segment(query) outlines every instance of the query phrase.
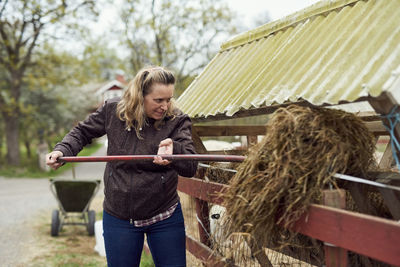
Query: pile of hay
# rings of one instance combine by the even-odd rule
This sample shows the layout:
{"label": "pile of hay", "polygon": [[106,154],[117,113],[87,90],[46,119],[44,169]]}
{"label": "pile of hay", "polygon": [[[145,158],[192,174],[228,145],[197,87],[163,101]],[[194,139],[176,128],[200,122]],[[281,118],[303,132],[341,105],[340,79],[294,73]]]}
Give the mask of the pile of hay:
{"label": "pile of hay", "polygon": [[359,118],[352,114],[343,111],[316,107],[307,107],[292,105],[285,108],[281,108],[276,111],[266,125],[266,136],[259,144],[250,149],[246,159],[238,168],[238,173],[231,179],[229,190],[224,194],[225,202],[230,219],[230,226],[228,231],[249,235],[260,244],[267,244],[271,248],[282,248],[294,240],[295,234],[281,227],[277,227],[277,223],[289,228],[307,209],[311,203],[318,203],[321,196],[321,190],[330,186],[337,186],[331,175],[341,173],[357,176],[364,176],[368,167],[373,165],[374,161],[373,155],[375,148],[374,138]]}

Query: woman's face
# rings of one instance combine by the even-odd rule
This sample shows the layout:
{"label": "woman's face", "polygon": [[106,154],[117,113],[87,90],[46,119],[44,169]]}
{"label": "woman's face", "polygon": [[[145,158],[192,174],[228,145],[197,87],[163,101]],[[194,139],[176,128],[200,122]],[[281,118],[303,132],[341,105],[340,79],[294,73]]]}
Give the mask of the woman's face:
{"label": "woman's face", "polygon": [[169,85],[158,83],[154,83],[150,88],[150,93],[144,96],[144,107],[145,113],[147,117],[152,118],[156,120],[159,120],[163,118],[170,104],[170,102],[173,96],[174,90],[174,84],[167,84]]}

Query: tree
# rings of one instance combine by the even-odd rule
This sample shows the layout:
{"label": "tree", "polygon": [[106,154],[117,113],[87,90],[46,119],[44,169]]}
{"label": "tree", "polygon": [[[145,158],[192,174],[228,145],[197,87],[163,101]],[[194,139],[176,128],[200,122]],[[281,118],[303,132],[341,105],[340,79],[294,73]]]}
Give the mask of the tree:
{"label": "tree", "polygon": [[0,116],[0,162],[4,161],[3,160],[3,155],[4,139],[4,130],[2,118]]}
{"label": "tree", "polygon": [[232,13],[226,4],[220,0],[201,0],[197,1],[177,0],[154,0],[150,1],[136,0],[125,0],[121,12],[124,28],[125,45],[130,49],[130,63],[134,74],[145,65],[162,65],[174,70],[178,80],[177,85],[178,91],[182,91],[184,87],[210,60],[218,50],[218,45],[226,38],[237,31],[232,22]]}
{"label": "tree", "polygon": [[29,152],[31,145],[34,141],[47,142],[49,147],[53,146],[51,137],[63,134],[72,127],[75,122],[83,119],[96,103],[92,92],[86,90],[81,86],[91,80],[99,77],[92,76],[87,77],[85,70],[92,68],[84,58],[82,59],[65,51],[64,52],[56,50],[54,46],[46,45],[38,49],[34,56],[36,68],[29,69],[26,73],[24,85],[21,96],[21,104],[22,102],[20,121],[20,128],[25,130],[20,133],[20,140]]}
{"label": "tree", "polygon": [[0,1],[0,68],[5,70],[5,82],[0,84],[0,112],[4,121],[6,135],[7,153],[7,162],[12,165],[20,165],[19,136],[19,128],[22,104],[21,97],[24,89],[26,74],[29,69],[35,68],[35,63],[33,59],[37,48],[47,40],[56,37],[63,25],[69,26],[77,21],[73,19],[82,15],[82,11],[86,14],[91,14],[95,13],[95,0],[14,0],[10,1]]}
{"label": "tree", "polygon": [[114,79],[117,71],[121,71],[125,73],[127,71],[126,66],[126,60],[119,57],[116,52],[116,49],[110,48],[107,42],[110,37],[105,38],[103,36],[100,38],[95,38],[89,37],[86,41],[86,45],[81,57],[83,66],[81,74],[86,77],[86,82],[98,81],[100,78],[102,82]]}

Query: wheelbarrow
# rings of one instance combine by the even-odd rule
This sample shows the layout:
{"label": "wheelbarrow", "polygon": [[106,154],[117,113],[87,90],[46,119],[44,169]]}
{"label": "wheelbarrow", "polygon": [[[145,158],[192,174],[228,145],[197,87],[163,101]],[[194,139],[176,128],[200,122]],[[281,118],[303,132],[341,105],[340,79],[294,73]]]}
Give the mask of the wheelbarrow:
{"label": "wheelbarrow", "polygon": [[52,211],[51,228],[51,236],[58,236],[64,225],[82,225],[86,226],[89,235],[93,236],[95,232],[94,227],[96,218],[96,214],[94,210],[89,210],[90,204],[99,189],[99,187],[101,180],[60,179],[50,179],[50,189],[57,201],[59,208]]}

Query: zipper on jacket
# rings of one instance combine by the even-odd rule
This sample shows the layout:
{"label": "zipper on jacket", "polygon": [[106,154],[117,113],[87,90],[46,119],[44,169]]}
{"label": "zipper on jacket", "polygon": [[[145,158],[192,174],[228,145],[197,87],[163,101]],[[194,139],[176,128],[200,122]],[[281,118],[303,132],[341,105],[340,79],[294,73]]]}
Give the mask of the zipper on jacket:
{"label": "zipper on jacket", "polygon": [[163,175],[161,176],[161,180],[163,188],[165,187],[165,179]]}
{"label": "zipper on jacket", "polygon": [[[134,211],[132,206],[133,200],[134,181],[132,181],[136,178],[134,178],[131,173],[130,178],[130,184],[129,186],[130,188],[128,204],[128,211],[130,218],[130,224],[134,225],[133,224]],[[132,153],[133,155],[136,153],[137,145],[138,140],[134,138],[133,141],[133,149]]]}

